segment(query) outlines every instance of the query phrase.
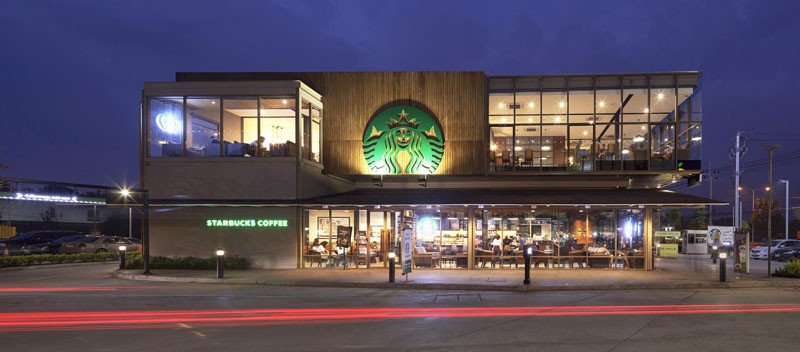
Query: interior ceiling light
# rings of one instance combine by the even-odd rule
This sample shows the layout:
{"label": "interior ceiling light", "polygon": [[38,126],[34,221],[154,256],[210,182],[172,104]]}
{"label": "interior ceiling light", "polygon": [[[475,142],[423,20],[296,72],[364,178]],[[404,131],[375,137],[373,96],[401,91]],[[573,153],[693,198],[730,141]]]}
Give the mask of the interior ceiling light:
{"label": "interior ceiling light", "polygon": [[498,108],[502,109],[504,108],[504,104],[502,102],[498,104]]}
{"label": "interior ceiling light", "polygon": [[644,113],[649,113],[649,108],[645,108],[644,111]]}
{"label": "interior ceiling light", "polygon": [[599,107],[605,107],[605,103],[604,101],[600,101],[598,104]]}
{"label": "interior ceiling light", "polygon": [[285,106],[288,102],[286,99],[283,99],[282,102]]}
{"label": "interior ceiling light", "polygon": [[661,92],[657,94],[657,99],[659,100],[663,100],[664,96],[664,93],[661,93]]}
{"label": "interior ceiling light", "polygon": [[533,108],[535,107],[535,103],[533,102],[529,102],[529,105],[528,103],[529,108]]}
{"label": "interior ceiling light", "polygon": [[566,102],[563,101],[559,102],[559,106],[560,108],[564,108],[565,107],[565,103]]}

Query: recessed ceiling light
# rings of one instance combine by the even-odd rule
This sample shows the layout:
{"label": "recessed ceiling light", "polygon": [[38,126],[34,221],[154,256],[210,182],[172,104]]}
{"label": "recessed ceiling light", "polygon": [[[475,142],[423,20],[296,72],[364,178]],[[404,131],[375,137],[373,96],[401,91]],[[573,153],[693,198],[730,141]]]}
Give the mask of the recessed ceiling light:
{"label": "recessed ceiling light", "polygon": [[282,102],[285,106],[288,102],[286,99],[283,99]]}
{"label": "recessed ceiling light", "polygon": [[528,108],[534,108],[535,106],[534,102],[529,102],[528,106],[530,107]]}
{"label": "recessed ceiling light", "polygon": [[658,100],[662,100],[664,97],[664,93],[661,93],[661,92],[657,94],[657,98]]}
{"label": "recessed ceiling light", "polygon": [[504,104],[502,102],[498,104],[498,108],[502,109],[504,108]]}
{"label": "recessed ceiling light", "polygon": [[565,107],[565,103],[566,102],[563,101],[559,102],[559,106],[560,108],[564,108]]}
{"label": "recessed ceiling light", "polygon": [[605,105],[606,105],[604,101],[600,101],[598,104],[599,107],[605,107]]}

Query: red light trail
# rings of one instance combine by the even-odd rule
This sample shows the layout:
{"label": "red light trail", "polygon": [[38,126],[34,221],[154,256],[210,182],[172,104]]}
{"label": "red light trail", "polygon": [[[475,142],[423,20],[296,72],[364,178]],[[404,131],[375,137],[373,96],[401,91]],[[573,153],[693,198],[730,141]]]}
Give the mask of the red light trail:
{"label": "red light trail", "polygon": [[182,324],[190,324],[194,327],[221,326],[282,325],[341,323],[349,323],[410,318],[460,318],[483,317],[543,317],[566,316],[699,314],[721,314],[763,312],[800,312],[800,304],[721,304],[717,305],[650,305],[628,306],[578,306],[556,307],[488,307],[458,308],[348,308],[207,310],[129,311],[38,312],[0,313],[0,332],[122,329],[177,328]]}
{"label": "red light trail", "polygon": [[44,292],[58,292],[73,291],[77,292],[84,291],[112,291],[128,289],[150,289],[156,287],[148,286],[109,286],[105,287],[37,287],[23,288],[19,287],[7,288],[0,288],[0,293],[21,293]]}

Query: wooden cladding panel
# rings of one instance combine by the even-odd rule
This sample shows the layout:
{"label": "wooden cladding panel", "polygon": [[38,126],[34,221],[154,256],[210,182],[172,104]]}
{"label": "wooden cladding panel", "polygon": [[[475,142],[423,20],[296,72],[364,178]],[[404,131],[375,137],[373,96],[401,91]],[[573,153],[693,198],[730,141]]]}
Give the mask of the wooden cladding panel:
{"label": "wooden cladding panel", "polygon": [[382,108],[406,104],[410,101],[427,109],[440,121],[444,132],[446,146],[442,161],[435,174],[484,174],[486,165],[486,78],[482,72],[317,72],[299,73],[265,72],[261,73],[210,73],[205,76],[194,75],[194,80],[300,80],[322,95],[324,106],[323,133],[323,162],[327,173],[345,175],[369,173],[361,148],[362,133],[370,118]]}

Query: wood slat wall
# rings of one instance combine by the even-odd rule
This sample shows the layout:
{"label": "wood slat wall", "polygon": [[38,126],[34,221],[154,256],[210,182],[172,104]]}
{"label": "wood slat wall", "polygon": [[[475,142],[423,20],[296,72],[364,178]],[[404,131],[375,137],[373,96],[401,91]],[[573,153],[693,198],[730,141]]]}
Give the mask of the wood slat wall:
{"label": "wood slat wall", "polygon": [[369,174],[361,148],[362,133],[370,118],[381,109],[395,105],[405,105],[410,101],[420,104],[434,115],[441,123],[445,136],[445,150],[442,162],[435,174],[484,174],[486,165],[485,137],[486,119],[486,77],[483,72],[315,72],[301,73],[279,72],[256,72],[252,73],[179,73],[176,78],[180,81],[271,80],[300,80],[322,95],[324,105],[323,136],[323,162],[327,173],[343,175]]}

